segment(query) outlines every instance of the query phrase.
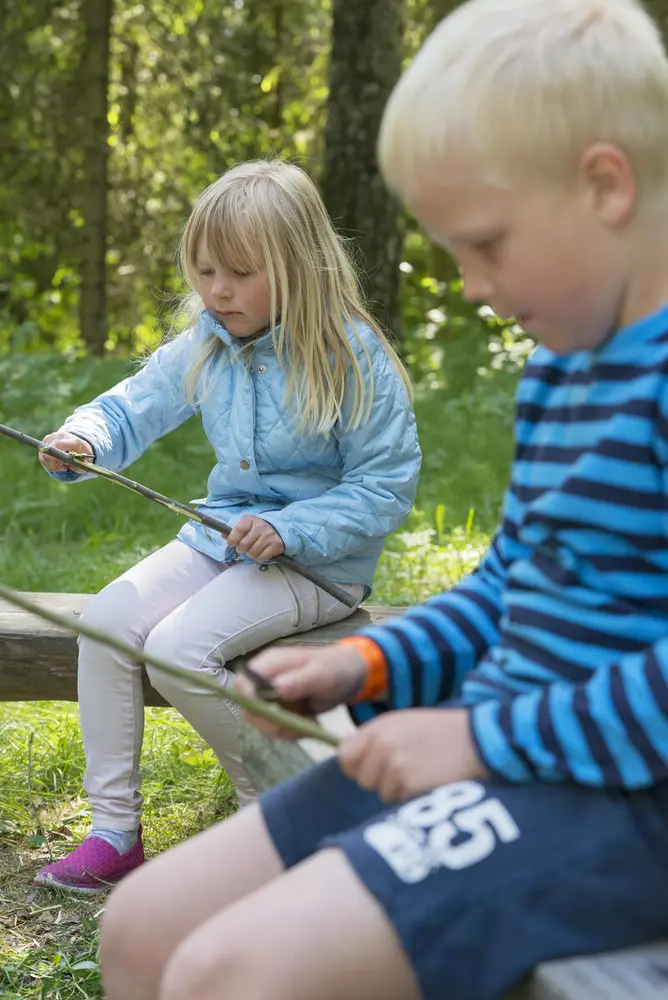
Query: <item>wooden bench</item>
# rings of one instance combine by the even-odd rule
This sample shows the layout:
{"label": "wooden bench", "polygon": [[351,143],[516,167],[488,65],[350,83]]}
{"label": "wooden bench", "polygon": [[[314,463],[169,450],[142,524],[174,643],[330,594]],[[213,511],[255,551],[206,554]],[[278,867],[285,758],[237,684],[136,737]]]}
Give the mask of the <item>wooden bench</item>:
{"label": "wooden bench", "polygon": [[[537,969],[529,984],[512,992],[505,1000],[668,1000],[668,944],[659,943],[641,948],[598,956],[547,963]],[[74,634],[56,627],[0,601],[0,701],[53,700],[75,701],[77,648]],[[296,744],[268,741],[249,725],[242,729],[243,757],[250,774],[260,788],[265,788],[303,769],[313,762],[330,756],[333,750],[320,742],[304,740]],[[365,607],[343,622],[282,640],[278,644],[302,643],[325,644],[352,633],[369,624],[379,623],[399,613],[399,608]],[[80,615],[91,595],[54,594],[32,594],[32,599],[62,613]],[[347,712],[342,708],[321,716],[321,722],[341,736],[353,728]],[[146,705],[162,707],[166,704],[144,676]]]}
{"label": "wooden bench", "polygon": [[[77,654],[76,635],[42,620],[0,600],[0,702],[43,700],[77,701]],[[262,790],[320,760],[332,755],[333,749],[318,741],[304,740],[294,743],[268,740],[249,725],[242,728],[242,751],[246,768],[258,787]],[[384,607],[366,607],[357,611],[345,621],[280,640],[277,644],[327,644],[370,624],[379,623],[399,613],[401,609]],[[79,616],[92,596],[87,594],[62,594],[36,593],[29,596],[36,605],[42,604],[61,614]],[[353,731],[354,727],[346,710],[342,708],[321,716],[322,723],[339,735]],[[168,704],[150,684],[144,670],[143,677],[145,705],[163,707]]]}

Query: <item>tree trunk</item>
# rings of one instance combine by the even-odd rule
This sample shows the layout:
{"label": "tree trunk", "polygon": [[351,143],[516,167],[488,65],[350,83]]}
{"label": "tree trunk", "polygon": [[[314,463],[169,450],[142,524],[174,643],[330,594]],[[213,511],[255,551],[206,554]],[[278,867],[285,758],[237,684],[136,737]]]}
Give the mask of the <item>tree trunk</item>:
{"label": "tree trunk", "polygon": [[658,24],[662,32],[665,42],[668,28],[668,0],[645,0],[645,6],[648,11],[654,18]]}
{"label": "tree trunk", "polygon": [[90,352],[99,355],[103,353],[106,340],[106,251],[107,229],[108,113],[108,98],[110,35],[113,0],[82,0],[81,13],[84,29],[84,49],[81,63],[82,113],[79,125],[82,137],[83,169],[81,204],[83,219],[82,235],[81,282],[79,312],[81,336]]}
{"label": "tree trunk", "polygon": [[396,336],[400,335],[399,309],[400,259],[403,240],[403,214],[400,207],[384,186],[377,167],[376,144],[382,113],[388,97],[400,74],[402,61],[404,0],[334,0],[327,126],[325,136],[325,166],[323,180],[323,195],[330,214],[345,236],[353,239],[359,252],[364,286],[372,311]]}
{"label": "tree trunk", "polygon": [[463,2],[463,0],[429,0],[430,23],[427,24],[429,33],[442,20]]}

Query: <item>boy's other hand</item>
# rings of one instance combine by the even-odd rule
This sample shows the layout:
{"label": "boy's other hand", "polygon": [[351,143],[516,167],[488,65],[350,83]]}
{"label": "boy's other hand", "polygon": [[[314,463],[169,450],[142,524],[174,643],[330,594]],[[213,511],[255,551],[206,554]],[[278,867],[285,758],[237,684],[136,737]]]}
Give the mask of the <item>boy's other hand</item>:
{"label": "boy's other hand", "polygon": [[479,756],[470,733],[469,714],[466,709],[413,709],[390,712],[366,724],[342,742],[338,752],[340,765],[343,771],[365,789],[376,792],[387,803],[399,802],[427,792],[445,784],[463,780],[486,780],[489,776]]}
{"label": "boy's other hand", "polygon": [[227,538],[227,543],[241,555],[246,554],[258,562],[265,562],[282,554],[286,551],[283,540],[273,527],[263,519],[253,515],[245,515],[239,519]]}
{"label": "boy's other hand", "polygon": [[[311,717],[344,703],[362,688],[366,675],[366,665],[358,652],[350,647],[334,644],[327,646],[300,646],[276,648],[262,653],[250,661],[252,669],[267,679],[277,692],[284,707]],[[273,738],[298,739],[296,735],[262,719],[248,715],[248,720],[266,735]],[[252,681],[238,673],[236,682],[238,689],[249,696],[255,696],[255,691]]]}
{"label": "boy's other hand", "polygon": [[[43,443],[67,452],[75,452],[86,455],[93,461],[94,457],[94,451],[90,444],[65,430],[59,430],[43,438]],[[69,465],[44,453],[38,453],[39,460],[43,467],[52,472],[71,470],[77,472],[83,471],[74,466]]]}

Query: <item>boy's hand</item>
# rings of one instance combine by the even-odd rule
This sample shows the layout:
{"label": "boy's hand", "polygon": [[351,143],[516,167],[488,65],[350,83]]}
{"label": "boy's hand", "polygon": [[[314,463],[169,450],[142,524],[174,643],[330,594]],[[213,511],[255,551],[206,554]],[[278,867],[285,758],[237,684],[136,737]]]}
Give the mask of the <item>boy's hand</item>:
{"label": "boy's hand", "polygon": [[[89,456],[91,461],[94,459],[94,452],[90,444],[65,430],[59,430],[43,438],[44,445],[50,445],[67,452],[75,452]],[[83,471],[75,466],[69,465],[44,453],[38,453],[39,460],[43,467],[53,472],[71,470],[78,472]]]}
{"label": "boy's hand", "polygon": [[227,543],[241,555],[246,554],[257,561],[264,562],[283,554],[286,550],[283,541],[280,536],[270,524],[257,516],[247,515],[241,518],[233,528],[227,539]]}
{"label": "boy's hand", "polygon": [[470,731],[468,710],[456,708],[414,709],[390,712],[364,725],[340,744],[338,755],[342,770],[366,790],[376,791],[385,802],[400,802],[448,783],[470,779],[484,780],[489,776],[477,753]]}
{"label": "boy's hand", "polygon": [[[366,675],[366,667],[363,659],[355,649],[347,646],[333,644],[328,646],[300,646],[277,648],[262,653],[250,661],[252,669],[270,681],[279,695],[281,702],[286,708],[311,716],[326,711],[346,702],[363,686]],[[264,734],[273,738],[298,739],[296,735],[259,718],[249,716],[248,720]],[[237,674],[236,685],[241,692],[251,696],[255,694],[253,683],[241,674]]]}

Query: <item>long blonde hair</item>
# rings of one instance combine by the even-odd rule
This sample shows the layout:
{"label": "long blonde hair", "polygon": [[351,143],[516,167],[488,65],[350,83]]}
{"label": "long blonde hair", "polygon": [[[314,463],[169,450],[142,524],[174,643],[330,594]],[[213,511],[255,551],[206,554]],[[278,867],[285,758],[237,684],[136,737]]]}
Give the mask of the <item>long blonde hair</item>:
{"label": "long blonde hair", "polygon": [[[191,317],[201,310],[196,259],[202,240],[213,260],[230,271],[253,274],[266,267],[271,294],[269,322],[279,363],[286,374],[286,394],[298,418],[298,430],[307,433],[328,433],[340,416],[349,376],[353,378],[353,405],[348,427],[354,428],[365,422],[370,413],[374,389],[369,352],[356,330],[360,323],[372,328],[403,382],[410,399],[411,390],[408,375],[386,336],[366,310],[356,274],[313,181],[296,165],[280,160],[246,162],[231,169],[209,186],[198,199],[185,228],[179,248],[180,267],[191,292],[186,303]],[[213,358],[225,347],[222,341],[212,334],[187,375],[189,397],[194,400],[196,388]],[[365,377],[349,333],[355,336],[367,362],[369,378]]]}

